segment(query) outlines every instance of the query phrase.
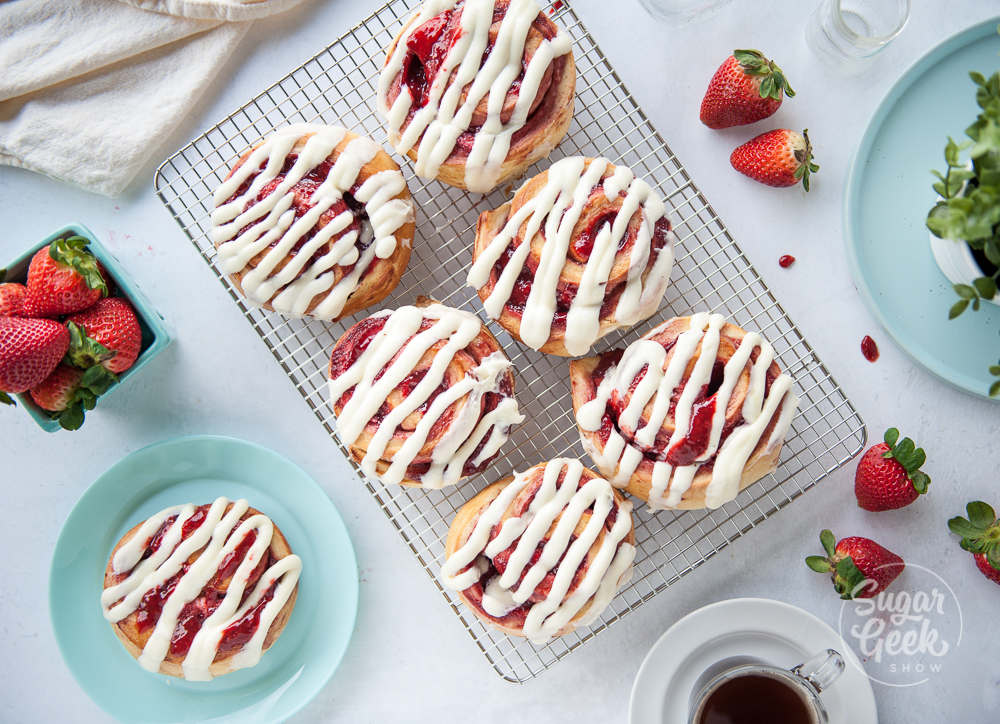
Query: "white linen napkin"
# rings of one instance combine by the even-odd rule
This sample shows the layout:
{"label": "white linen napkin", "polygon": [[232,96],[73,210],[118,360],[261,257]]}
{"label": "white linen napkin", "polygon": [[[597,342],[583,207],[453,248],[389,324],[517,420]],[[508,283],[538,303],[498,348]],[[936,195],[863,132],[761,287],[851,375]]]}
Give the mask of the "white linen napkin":
{"label": "white linen napkin", "polygon": [[[286,9],[301,0],[58,0],[17,0],[0,4],[0,152],[0,164],[23,167],[112,197],[122,192],[198,98],[248,30],[251,22],[225,22],[229,18],[252,18]],[[194,14],[188,18],[155,10]]]}

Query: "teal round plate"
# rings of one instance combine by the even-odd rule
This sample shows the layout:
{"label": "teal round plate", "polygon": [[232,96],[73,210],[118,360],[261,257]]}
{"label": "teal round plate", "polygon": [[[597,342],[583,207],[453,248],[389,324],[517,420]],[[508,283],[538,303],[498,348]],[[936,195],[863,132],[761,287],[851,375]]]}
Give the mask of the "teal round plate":
{"label": "teal round plate", "polygon": [[979,112],[969,71],[976,70],[988,76],[1000,67],[1000,40],[995,19],[977,25],[941,43],[907,70],[878,106],[863,137],[849,173],[844,208],[848,256],[856,284],[868,306],[899,345],[919,363],[943,379],[967,391],[985,397],[993,379],[987,371],[1000,357],[1000,307],[985,302],[979,311],[968,310],[957,319],[948,321],[948,310],[958,298],[932,258],[925,218],[936,199],[930,169],[944,169],[943,150],[949,135],[959,141]]}
{"label": "teal round plate", "polygon": [[[160,442],[130,454],[109,469],[84,493],[65,523],[56,546],[50,577],[50,611],[56,638],[67,665],[87,694],[108,713],[124,722],[267,722],[284,720],[304,706],[330,679],[348,646],[357,613],[358,571],[352,544],[338,512],[323,490],[300,468],[277,453],[250,443],[225,437],[193,436]],[[303,564],[296,604],[283,633],[255,667],[230,673],[208,682],[190,682],[146,671],[129,655],[104,619],[99,602],[107,559],[117,540],[134,525],[166,507],[187,502],[208,503],[220,496],[246,499],[276,523]]]}

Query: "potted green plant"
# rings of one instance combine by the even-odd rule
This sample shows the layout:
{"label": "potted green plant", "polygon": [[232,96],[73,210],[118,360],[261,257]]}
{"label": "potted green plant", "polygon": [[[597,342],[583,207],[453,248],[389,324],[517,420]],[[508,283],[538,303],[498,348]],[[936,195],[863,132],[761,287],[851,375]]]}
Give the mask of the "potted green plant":
{"label": "potted green plant", "polygon": [[[976,87],[976,100],[981,110],[975,121],[965,132],[969,139],[960,144],[949,137],[944,153],[947,166],[945,172],[932,171],[938,180],[932,185],[940,198],[928,214],[926,224],[931,233],[932,250],[939,266],[952,283],[958,298],[949,311],[949,319],[955,319],[970,307],[977,312],[983,301],[999,304],[998,283],[1000,279],[1000,71],[987,78],[977,71],[969,74]],[[1000,396],[1000,379],[990,386],[990,396]],[[1000,363],[990,367],[990,373],[1000,378]]]}

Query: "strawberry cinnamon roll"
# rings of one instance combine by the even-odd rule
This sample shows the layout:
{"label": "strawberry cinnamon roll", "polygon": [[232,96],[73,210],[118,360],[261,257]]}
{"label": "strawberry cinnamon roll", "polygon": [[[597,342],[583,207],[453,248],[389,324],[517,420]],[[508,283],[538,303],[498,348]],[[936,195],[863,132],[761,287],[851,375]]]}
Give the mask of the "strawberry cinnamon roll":
{"label": "strawberry cinnamon roll", "polygon": [[630,579],[636,549],[630,503],[606,481],[573,459],[555,459],[490,485],[459,509],[447,535],[442,579],[483,622],[540,644],[593,622],[606,608],[619,589]]}
{"label": "strawberry cinnamon roll", "polygon": [[378,108],[387,122],[390,144],[414,161],[417,175],[461,188],[484,193],[522,174],[527,167],[548,155],[566,134],[572,116],[576,73],[569,40],[532,0],[426,0],[390,45],[378,88]]}
{"label": "strawberry cinnamon roll", "polygon": [[474,262],[467,279],[469,286],[476,288],[488,315],[531,348],[564,357],[586,354],[597,340],[616,329],[635,324],[655,313],[666,291],[673,263],[674,236],[664,204],[650,186],[625,167],[615,165],[603,158],[565,157],[521,186],[509,203],[479,216],[474,247]]}
{"label": "strawberry cinnamon roll", "polygon": [[495,339],[474,314],[427,301],[421,306],[406,306],[395,310],[379,312],[355,324],[335,343],[329,367],[329,389],[339,437],[366,474],[387,483],[434,488],[449,486],[484,469],[498,453],[513,426],[523,421],[515,399],[512,366]]}
{"label": "strawberry cinnamon roll", "polygon": [[309,317],[330,321],[340,319],[384,299],[394,289],[408,262],[415,228],[414,207],[402,173],[386,152],[369,139],[341,128],[314,124],[298,124],[279,129],[244,154],[215,193],[210,238],[218,250],[217,264],[250,303],[292,317]]}
{"label": "strawberry cinnamon roll", "polygon": [[700,313],[687,317],[673,317],[624,349],[569,362],[574,409],[583,444],[599,469],[615,485],[648,502],[650,508],[716,508],[735,498],[743,488],[776,469],[782,446],[798,404],[790,376],[783,374],[774,359],[774,349],[758,333],[745,331],[717,314]]}
{"label": "strawberry cinnamon roll", "polygon": [[222,496],[209,505],[180,505],[165,509],[128,531],[114,548],[105,572],[101,606],[117,637],[146,670],[199,682],[236,670],[255,666],[283,631],[295,604],[301,563],[276,525],[244,500],[230,501]]}

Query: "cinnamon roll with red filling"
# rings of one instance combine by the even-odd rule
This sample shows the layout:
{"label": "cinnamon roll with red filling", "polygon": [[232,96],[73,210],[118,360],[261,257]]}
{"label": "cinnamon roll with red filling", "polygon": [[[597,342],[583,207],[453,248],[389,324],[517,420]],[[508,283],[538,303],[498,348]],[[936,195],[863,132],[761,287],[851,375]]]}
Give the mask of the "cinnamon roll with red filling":
{"label": "cinnamon roll with red filling", "polygon": [[244,500],[232,502],[222,496],[209,505],[180,505],[165,509],[129,530],[114,548],[105,572],[101,606],[117,637],[146,670],[202,682],[235,670],[255,666],[283,631],[295,605],[301,563],[276,525]]}
{"label": "cinnamon roll with red filling", "polygon": [[352,326],[337,342],[332,352],[329,370],[329,385],[339,438],[366,474],[387,483],[434,488],[449,486],[486,468],[506,441],[511,428],[523,420],[515,400],[512,366],[497,342],[475,314],[429,302],[374,314]]}
{"label": "cinnamon roll with red filling", "polygon": [[530,165],[547,156],[566,134],[572,116],[576,73],[569,39],[538,7],[534,0],[426,0],[390,45],[378,87],[378,107],[387,124],[391,145],[414,161],[417,175],[461,188],[484,193],[522,174]]}
{"label": "cinnamon roll with red filling", "polygon": [[615,485],[648,502],[651,508],[716,508],[735,498],[743,488],[775,470],[798,403],[790,377],[779,369],[772,346],[759,335],[729,323],[719,314],[700,313],[668,320],[625,348],[570,362],[573,405],[584,446],[599,469]]}
{"label": "cinnamon roll with red filling", "polygon": [[450,527],[446,542],[442,579],[481,620],[505,632],[542,643],[592,622],[604,611],[620,588],[630,580],[635,552],[635,540],[630,504],[606,481],[573,459],[555,459],[489,485],[460,509]]}
{"label": "cinnamon roll with red filling", "polygon": [[664,204],[651,187],[624,166],[616,166],[604,158],[565,157],[520,187],[511,201],[478,217],[473,264],[466,281],[477,289],[488,315],[531,348],[563,357],[586,354],[597,340],[614,330],[641,322],[657,310],[669,283],[675,237]]}
{"label": "cinnamon roll with red filling", "polygon": [[415,226],[414,207],[402,173],[386,152],[369,139],[342,128],[312,124],[298,124],[279,129],[244,154],[216,191],[210,236],[218,251],[217,263],[250,303],[290,316],[335,321],[384,299],[397,284],[409,260]]}

